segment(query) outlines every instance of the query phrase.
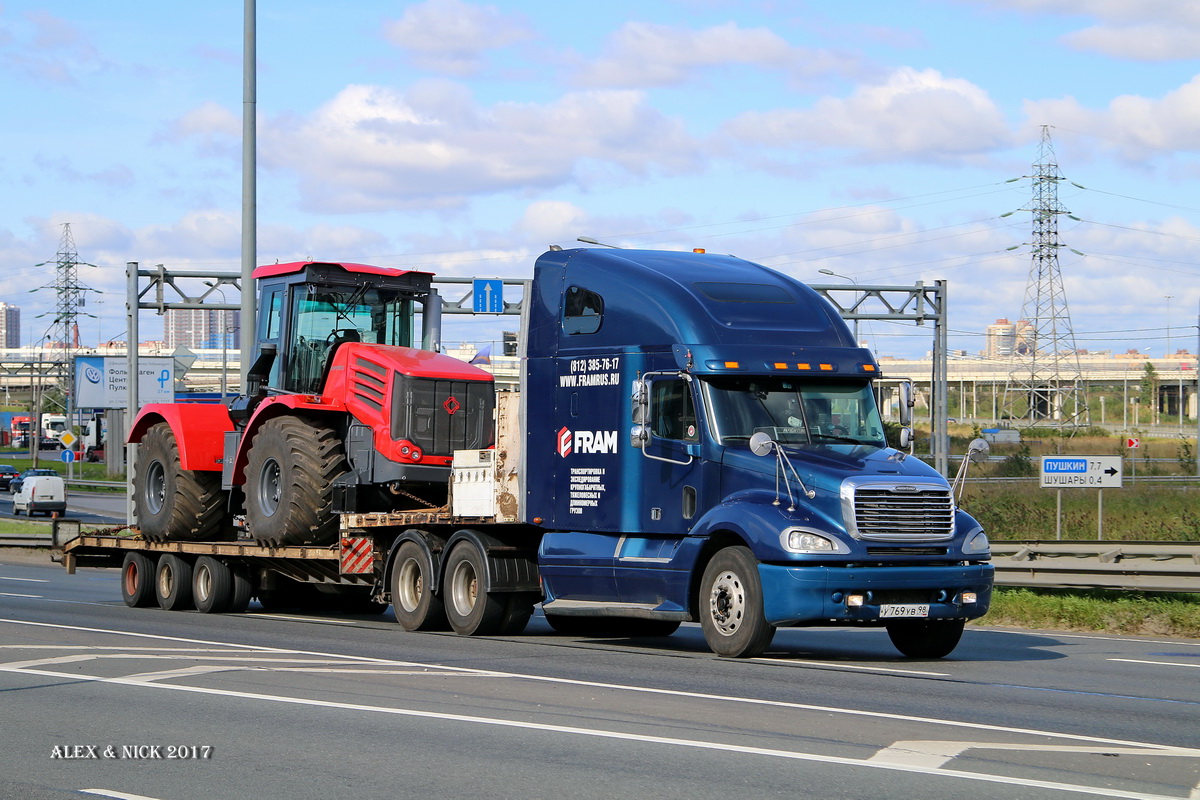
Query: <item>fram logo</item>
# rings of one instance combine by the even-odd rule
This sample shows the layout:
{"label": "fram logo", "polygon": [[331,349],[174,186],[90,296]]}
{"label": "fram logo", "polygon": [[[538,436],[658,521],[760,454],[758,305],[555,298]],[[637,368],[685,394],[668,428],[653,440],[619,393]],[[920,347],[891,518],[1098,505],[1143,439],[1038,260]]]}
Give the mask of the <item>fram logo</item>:
{"label": "fram logo", "polygon": [[565,459],[574,452],[582,454],[600,453],[605,454],[617,452],[617,431],[571,431],[565,426],[557,432],[556,441],[558,454]]}

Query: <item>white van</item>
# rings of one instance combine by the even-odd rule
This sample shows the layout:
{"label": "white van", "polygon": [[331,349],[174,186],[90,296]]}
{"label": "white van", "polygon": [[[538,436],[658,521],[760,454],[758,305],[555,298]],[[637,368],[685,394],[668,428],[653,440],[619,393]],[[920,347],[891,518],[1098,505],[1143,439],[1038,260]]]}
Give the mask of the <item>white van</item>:
{"label": "white van", "polygon": [[13,510],[14,516],[22,511],[31,516],[38,511],[50,516],[53,512],[60,514],[66,512],[66,492],[64,480],[58,476],[36,475],[25,478],[19,489],[13,496]]}

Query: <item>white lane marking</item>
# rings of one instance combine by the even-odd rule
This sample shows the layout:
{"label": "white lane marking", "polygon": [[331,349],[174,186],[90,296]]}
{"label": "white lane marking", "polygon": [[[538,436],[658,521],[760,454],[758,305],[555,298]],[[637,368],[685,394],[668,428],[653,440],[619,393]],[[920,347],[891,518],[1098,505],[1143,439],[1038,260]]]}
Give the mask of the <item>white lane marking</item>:
{"label": "white lane marking", "polygon": [[49,583],[49,580],[43,579],[36,579],[4,576],[0,576],[0,580],[16,581],[20,582]]}
{"label": "white lane marking", "polygon": [[[1175,796],[1117,790],[1110,787],[1093,787],[1057,782],[916,766],[707,741],[675,738],[524,721],[340,702],[161,683],[143,683],[122,678],[81,675],[33,669],[15,670],[0,665],[0,671],[79,681],[91,681],[150,689],[187,692],[206,695],[330,709],[379,713],[412,718],[428,719],[660,745],[745,755],[753,755],[805,762],[883,770],[959,779],[983,783],[1000,784],[1133,800],[1179,800]],[[1149,755],[1159,751],[1146,751]]]}
{"label": "white lane marking", "polygon": [[159,800],[159,799],[146,796],[103,789],[96,789],[83,789],[78,791],[84,794],[90,794],[114,799],[115,800]]}
{"label": "white lane marking", "polygon": [[1200,668],[1200,663],[1172,662],[1118,658],[1110,658],[1106,660],[1117,662],[1142,664],[1162,666],[1167,666],[1193,668]]}
{"label": "white lane marking", "polygon": [[756,657],[753,661],[762,661],[783,664],[798,667],[808,667],[812,666],[829,667],[840,669],[878,672],[936,677],[949,677],[950,673],[913,670],[846,664],[838,662],[823,662],[804,659],[790,659],[763,657]]}
{"label": "white lane marking", "polygon": [[[498,676],[565,685],[665,696],[674,696],[748,705],[811,711],[827,714],[926,724],[965,729],[1056,738],[1065,740],[1170,750],[1180,750],[1169,745],[980,723],[790,702],[635,686],[479,669],[319,652],[240,644],[231,644],[213,641],[88,627],[0,618],[0,623],[59,629],[198,644],[224,646],[258,652],[315,656],[348,662],[457,671],[482,676]],[[1195,754],[1200,755],[1200,750],[1192,749]]]}
{"label": "white lane marking", "polygon": [[0,596],[21,598],[36,599],[40,598],[43,596],[37,595],[14,593],[0,592]]}
{"label": "white lane marking", "polygon": [[243,669],[234,663],[229,665],[195,665],[178,669],[153,672],[137,673],[123,676],[128,680],[140,683],[149,683],[154,681],[193,676],[218,672],[223,672]]}
{"label": "white lane marking", "polygon": [[1123,748],[987,742],[971,742],[936,740],[897,741],[887,748],[881,749],[868,760],[884,763],[904,764],[932,769],[938,768],[969,750],[1002,750],[1006,751],[1076,753],[1111,755],[1131,755],[1145,758],[1158,757],[1175,757],[1198,758],[1195,752],[1183,750],[1148,750],[1144,748]]}

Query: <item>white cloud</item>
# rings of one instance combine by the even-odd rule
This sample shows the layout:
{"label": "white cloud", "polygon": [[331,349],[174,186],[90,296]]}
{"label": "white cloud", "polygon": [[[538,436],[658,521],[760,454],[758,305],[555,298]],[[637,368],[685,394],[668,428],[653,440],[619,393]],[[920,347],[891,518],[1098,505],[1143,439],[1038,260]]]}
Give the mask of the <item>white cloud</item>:
{"label": "white cloud", "polygon": [[519,15],[504,14],[494,6],[477,5],[457,0],[428,0],[409,6],[400,19],[387,23],[383,32],[388,41],[401,48],[421,67],[450,75],[465,76],[474,74],[482,68],[484,54],[489,50],[499,49],[533,37],[533,33],[528,23]]}
{"label": "white cloud", "polygon": [[1097,20],[1097,24],[1065,34],[1061,40],[1072,49],[1095,52],[1117,58],[1146,61],[1193,60],[1200,51],[1200,4],[1186,0],[961,0],[959,1],[990,6],[1007,12],[1020,11],[1032,14],[1056,14],[1074,17],[1089,17]]}
{"label": "white cloud", "polygon": [[1185,27],[1155,22],[1148,22],[1132,25],[1110,26],[1095,26],[1071,33],[1063,37],[1063,41],[1075,49],[1096,52],[1113,57],[1146,62],[1195,59],[1200,52],[1200,26]]}
{"label": "white cloud", "polygon": [[570,93],[549,104],[505,103],[485,108],[475,106],[468,92],[452,84],[418,85],[405,95],[386,87],[357,85],[346,88],[306,120],[282,120],[266,126],[260,134],[262,165],[287,168],[299,174],[304,205],[312,210],[338,212],[426,206],[449,207],[463,203],[468,195],[556,186],[576,179],[584,163],[599,162],[626,174],[675,173],[697,167],[697,148],[677,123],[649,106],[640,92],[600,91]]}
{"label": "white cloud", "polygon": [[1194,152],[1200,150],[1200,75],[1158,99],[1134,95],[1123,95],[1113,98],[1106,110],[1087,109],[1072,97],[1026,103],[1025,112],[1030,121],[1037,124],[1048,124],[1073,130],[1100,133],[1103,140],[1117,143],[1126,158],[1140,161],[1148,157],[1148,150],[1181,150]]}
{"label": "white cloud", "polygon": [[857,59],[830,51],[795,47],[767,28],[743,28],[732,22],[699,30],[695,30],[641,22],[629,22],[609,38],[603,55],[579,73],[576,80],[583,85],[618,87],[642,87],[676,85],[688,81],[696,71],[707,68],[743,65],[781,70],[799,76],[851,70]]}
{"label": "white cloud", "polygon": [[242,124],[240,118],[228,109],[214,102],[209,101],[191,110],[176,119],[169,122],[165,129],[154,136],[153,142],[177,142],[191,139],[197,141],[201,152],[210,155],[232,155],[236,153],[239,146]]}
{"label": "white cloud", "polygon": [[947,78],[934,69],[920,71],[905,67],[893,71],[883,83],[862,86],[847,98],[822,98],[811,109],[780,109],[764,112],[747,112],[735,118],[725,127],[729,135],[744,142],[775,147],[789,147],[801,142],[822,147],[859,149],[875,160],[901,159],[942,160],[975,155],[1009,144],[1009,133],[1002,113],[984,90],[964,79]]}

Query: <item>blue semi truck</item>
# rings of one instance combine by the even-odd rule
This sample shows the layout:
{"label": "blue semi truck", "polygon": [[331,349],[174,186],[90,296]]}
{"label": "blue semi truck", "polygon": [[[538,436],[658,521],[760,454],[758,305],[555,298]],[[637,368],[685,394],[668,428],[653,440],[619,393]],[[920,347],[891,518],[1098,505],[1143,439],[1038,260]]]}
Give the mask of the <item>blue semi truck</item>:
{"label": "blue semi truck", "polygon": [[761,655],[779,626],[883,627],[901,654],[942,658],[956,647],[966,621],[987,613],[993,580],[988,540],[980,524],[958,507],[948,481],[916,457],[889,446],[876,400],[879,366],[826,301],[800,281],[736,257],[693,252],[555,248],[539,257],[523,303],[519,385],[498,391],[490,373],[415,345],[435,341],[441,303],[426,273],[348,264],[301,262],[259,268],[259,348],[245,395],[228,405],[146,405],[134,421],[129,439],[139,445],[132,487],[136,537],[81,537],[65,547],[66,565],[120,563],[126,604],[238,612],[255,596],[265,608],[334,607],[393,612],[405,630],[452,629],[463,635],[514,634],[524,629],[537,603],[557,632],[597,636],[667,636],[683,622],[699,622],[712,651],[726,657]]}

